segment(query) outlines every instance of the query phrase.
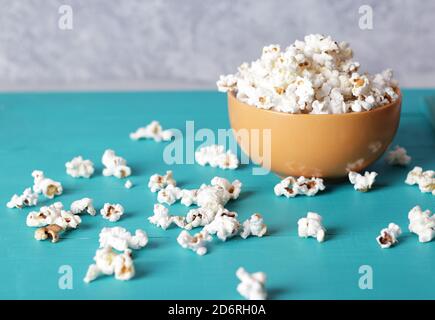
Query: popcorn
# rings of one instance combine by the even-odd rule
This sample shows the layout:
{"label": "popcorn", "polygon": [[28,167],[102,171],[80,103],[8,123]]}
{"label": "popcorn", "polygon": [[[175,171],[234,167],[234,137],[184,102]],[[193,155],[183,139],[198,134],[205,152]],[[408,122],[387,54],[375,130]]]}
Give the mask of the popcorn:
{"label": "popcorn", "polygon": [[350,183],[354,185],[354,189],[358,191],[365,192],[366,192],[373,187],[372,186],[375,181],[375,179],[378,174],[375,172],[365,172],[364,176],[363,176],[356,172],[350,171],[348,175]]}
{"label": "popcorn", "polygon": [[93,201],[91,198],[82,198],[82,199],[74,201],[71,205],[70,210],[73,214],[79,214],[85,212],[86,212],[92,216],[96,216],[96,209],[94,208]]}
{"label": "popcorn", "polygon": [[424,171],[421,167],[416,166],[409,172],[405,181],[405,183],[411,185],[418,184],[420,191],[424,193],[432,193],[432,195],[435,195],[435,171],[431,170]]}
{"label": "popcorn", "polygon": [[171,205],[181,198],[181,189],[177,187],[175,187],[171,184],[172,185],[167,185],[165,188],[160,190],[157,195],[157,199],[159,203],[165,203],[169,205]]}
{"label": "popcorn", "polygon": [[58,242],[60,233],[62,233],[65,229],[60,226],[56,224],[51,224],[40,228],[35,231],[34,236],[36,240],[41,241],[51,238],[51,242],[54,243]]}
{"label": "popcorn", "polygon": [[435,214],[432,214],[430,210],[422,211],[421,206],[416,206],[412,208],[408,214],[409,224],[409,231],[417,234],[420,242],[430,242],[435,236]]}
{"label": "popcorn", "polygon": [[124,228],[120,227],[107,228],[107,227],[101,230],[99,237],[100,248],[109,247],[117,249],[115,250],[124,251],[129,248],[137,250],[145,247],[148,243],[148,237],[146,233],[140,229],[135,230],[135,235],[131,235],[131,233]]}
{"label": "popcorn", "polygon": [[295,177],[289,176],[282,180],[274,187],[274,191],[275,195],[280,196],[284,196],[288,198],[297,196],[298,195],[314,196],[320,191],[326,189],[323,183],[323,179],[314,177],[310,178],[306,178],[302,176],[296,179]]}
{"label": "popcorn", "polygon": [[37,193],[38,194],[42,193],[46,198],[52,199],[55,197],[54,196],[62,194],[63,190],[61,183],[45,177],[43,171],[37,170],[36,170],[32,172],[32,175],[34,179],[33,191]]}
{"label": "popcorn", "polygon": [[92,161],[88,160],[84,160],[82,156],[77,156],[79,157],[75,157],[70,161],[65,164],[67,174],[75,178],[82,177],[86,178],[90,178],[93,175],[94,171],[94,165]]}
{"label": "popcorn", "polygon": [[222,169],[234,169],[238,168],[239,161],[236,155],[229,150],[227,151],[224,150],[224,146],[220,145],[212,145],[206,146],[201,148],[195,152],[195,160],[199,165],[204,166],[208,164],[212,167],[218,167]]}
{"label": "popcorn", "polygon": [[219,239],[223,241],[236,235],[240,228],[240,224],[237,218],[237,212],[231,212],[226,209],[221,209],[216,215],[213,221],[205,226],[203,230],[204,230],[210,234],[216,234]]}
{"label": "popcorn", "polygon": [[184,228],[187,230],[201,226],[205,226],[212,222],[215,218],[216,214],[219,210],[223,209],[222,206],[217,205],[216,207],[202,207],[190,210],[189,211],[186,216]]}
{"label": "popcorn", "polygon": [[116,222],[120,219],[124,212],[124,208],[119,204],[115,204],[105,203],[103,208],[100,210],[100,214],[104,217],[103,218],[107,219],[112,222]]}
{"label": "popcorn", "polygon": [[371,75],[358,73],[359,63],[352,60],[353,54],[348,44],[344,42],[338,43],[329,36],[324,36],[317,34],[305,36],[304,41],[296,41],[284,50],[277,45],[271,45],[263,48],[261,57],[249,64],[244,62],[238,69],[237,73],[219,77],[217,84],[218,90],[222,92],[233,92],[240,101],[254,106],[258,108],[297,114],[301,113],[324,114],[367,111],[392,102],[399,98],[394,89],[398,87],[390,69],[379,74]]}
{"label": "popcorn", "polygon": [[103,170],[103,176],[114,176],[118,178],[123,178],[127,177],[131,175],[131,167],[127,166],[127,162],[123,157],[117,156],[115,152],[110,149],[106,149],[102,157],[102,162],[105,167]]}
{"label": "popcorn", "polygon": [[81,222],[81,220],[80,216],[76,215],[75,215],[69,211],[61,210],[60,215],[56,218],[55,223],[57,225],[64,229],[76,229]]}
{"label": "popcorn", "polygon": [[133,187],[133,182],[132,184],[131,180],[127,180],[124,185],[125,188],[129,189]]}
{"label": "popcorn", "polygon": [[408,165],[411,161],[411,158],[407,153],[406,149],[402,147],[398,146],[396,146],[394,150],[390,151],[387,155],[386,160],[389,165],[397,165],[404,166]]}
{"label": "popcorn", "polygon": [[90,265],[84,279],[84,282],[88,283],[96,279],[102,275],[110,275],[114,274],[116,280],[129,280],[135,276],[135,270],[133,260],[131,254],[131,250],[126,249],[123,253],[119,254],[113,251],[112,247],[104,247],[104,248],[97,250],[94,258],[95,264]]}
{"label": "popcorn", "polygon": [[179,217],[171,216],[169,213],[169,209],[160,204],[155,204],[154,207],[154,215],[150,217],[148,217],[148,219],[150,223],[162,228],[164,230],[165,230],[173,223],[180,227],[184,227],[185,223],[184,222],[184,217]]}
{"label": "popcorn", "polygon": [[207,231],[202,231],[198,233],[193,236],[190,235],[188,231],[185,230],[181,231],[181,232],[177,238],[177,242],[178,242],[180,246],[186,249],[189,249],[195,252],[199,255],[205,255],[207,252],[207,248],[206,244],[212,240],[212,238],[208,233]]}
{"label": "popcorn", "polygon": [[267,294],[265,287],[266,277],[265,273],[261,272],[252,273],[252,274],[248,273],[242,266],[236,271],[236,275],[241,282],[237,285],[237,290],[245,299],[252,300],[266,300]]}
{"label": "popcorn", "polygon": [[253,236],[262,237],[267,231],[267,226],[264,224],[262,215],[258,213],[254,213],[250,218],[243,222],[242,226],[242,230],[240,234],[240,236],[244,239],[251,235]]}
{"label": "popcorn", "polygon": [[233,182],[229,182],[227,179],[219,177],[214,177],[211,181],[211,185],[214,186],[220,187],[224,189],[230,194],[230,198],[234,200],[236,200],[239,196],[241,191],[242,183],[238,180],[234,180]]}
{"label": "popcorn", "polygon": [[166,171],[166,174],[162,176],[157,174],[152,175],[149,180],[148,186],[150,189],[150,191],[154,193],[163,189],[169,185],[171,185],[174,187],[176,186],[176,182],[173,178],[173,174],[172,171]]}
{"label": "popcorn", "polygon": [[302,218],[298,220],[298,233],[299,237],[312,237],[316,238],[318,242],[323,242],[325,237],[326,230],[322,224],[322,218],[319,214],[312,212],[308,212],[307,217]]}
{"label": "popcorn", "polygon": [[136,130],[136,131],[130,134],[130,138],[134,140],[145,139],[155,139],[153,140],[157,142],[166,141],[170,141],[174,134],[171,130],[163,130],[159,122],[157,121],[153,121],[145,127],[141,127]]}
{"label": "popcorn", "polygon": [[189,207],[190,206],[193,204],[196,204],[197,198],[197,194],[198,190],[196,189],[189,190],[185,189],[182,189],[181,192],[181,204],[182,204]]}
{"label": "popcorn", "polygon": [[47,225],[54,224],[57,218],[61,216],[61,213],[63,209],[63,204],[60,202],[56,202],[49,206],[44,206],[39,209],[39,211],[33,211],[28,214],[26,220],[26,225],[30,227],[42,227]]}
{"label": "popcorn", "polygon": [[401,234],[402,232],[399,226],[393,223],[390,223],[387,228],[382,229],[379,236],[376,239],[381,248],[389,248],[393,245],[398,242],[397,239]]}
{"label": "popcorn", "polygon": [[6,205],[9,208],[18,208],[29,207],[37,205],[38,201],[38,194],[33,192],[31,188],[26,188],[21,195],[14,194],[11,199]]}

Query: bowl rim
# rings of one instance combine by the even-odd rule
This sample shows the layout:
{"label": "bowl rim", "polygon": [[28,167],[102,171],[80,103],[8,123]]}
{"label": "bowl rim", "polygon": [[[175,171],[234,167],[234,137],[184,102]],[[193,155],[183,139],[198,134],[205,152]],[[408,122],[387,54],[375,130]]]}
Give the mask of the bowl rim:
{"label": "bowl rim", "polygon": [[295,114],[266,109],[259,108],[253,105],[250,105],[239,100],[235,95],[235,91],[228,91],[227,95],[236,101],[240,104],[258,111],[263,112],[274,114],[278,116],[293,118],[299,117],[302,118],[317,118],[319,117],[323,119],[327,118],[346,117],[356,117],[368,114],[373,114],[377,112],[380,112],[386,109],[392,108],[397,105],[400,107],[402,100],[402,93],[399,87],[393,87],[394,91],[398,94],[398,98],[394,101],[379,107],[375,108],[371,110],[367,110],[359,112],[350,112],[338,114]]}

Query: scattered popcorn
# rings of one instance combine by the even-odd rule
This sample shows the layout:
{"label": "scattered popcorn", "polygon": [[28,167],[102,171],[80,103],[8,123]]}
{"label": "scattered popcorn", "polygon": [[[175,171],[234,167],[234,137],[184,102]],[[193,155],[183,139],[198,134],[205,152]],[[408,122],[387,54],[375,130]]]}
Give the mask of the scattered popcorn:
{"label": "scattered popcorn", "polygon": [[131,175],[131,167],[127,166],[127,162],[123,157],[117,156],[115,152],[110,149],[106,149],[102,157],[102,162],[105,167],[103,170],[103,176],[114,176],[118,178],[123,178],[127,177]]}
{"label": "scattered popcorn", "polygon": [[185,219],[184,217],[176,216],[171,216],[169,213],[169,209],[160,204],[155,204],[154,207],[154,215],[150,217],[148,217],[149,222],[165,230],[173,223],[177,225],[179,227],[183,228],[185,224]]}
{"label": "scattered popcorn", "polygon": [[213,235],[216,234],[219,239],[223,241],[234,236],[238,233],[240,228],[240,224],[237,218],[237,212],[231,212],[225,209],[219,211],[212,222],[206,225],[203,230]]}
{"label": "scattered popcorn", "polygon": [[141,127],[139,128],[134,132],[130,134],[130,138],[134,140],[145,139],[155,139],[153,140],[157,142],[166,141],[170,141],[174,134],[171,130],[163,130],[159,122],[157,121],[152,121],[150,124],[145,127]]}
{"label": "scattered popcorn", "polygon": [[386,160],[389,165],[397,165],[404,166],[408,165],[411,161],[411,158],[407,153],[406,149],[402,147],[398,146],[396,146],[394,150],[389,151],[387,155]]}
{"label": "scattered popcorn", "polygon": [[49,206],[44,206],[39,209],[39,211],[33,211],[28,214],[26,221],[26,225],[30,227],[42,227],[47,225],[54,224],[57,218],[61,216],[61,213],[63,209],[63,204],[60,202],[56,202]]}
{"label": "scattered popcorn", "polygon": [[267,297],[267,293],[265,287],[266,277],[265,273],[261,272],[252,273],[252,274],[248,273],[242,266],[236,271],[236,275],[241,282],[237,285],[237,290],[245,299],[252,300],[265,300]]}
{"label": "scattered popcorn", "polygon": [[274,191],[275,195],[280,196],[284,196],[288,198],[297,196],[298,195],[314,196],[320,191],[324,190],[325,188],[323,181],[323,179],[314,177],[310,178],[306,178],[302,176],[296,179],[295,177],[289,176],[282,180],[274,187]]}
{"label": "scattered popcorn", "polygon": [[387,228],[382,229],[379,236],[376,239],[381,248],[389,248],[399,241],[397,239],[401,234],[402,232],[399,226],[393,223],[390,223]]}
{"label": "scattered popcorn", "polygon": [[115,279],[120,280],[129,280],[135,276],[135,270],[133,260],[131,254],[131,250],[127,249],[122,253],[119,254],[113,251],[112,247],[106,247],[97,250],[94,258],[95,264],[90,265],[84,279],[84,282],[88,283],[96,279],[102,275],[115,275]]}
{"label": "scattered popcorn", "polygon": [[212,240],[212,237],[206,232],[208,231],[202,231],[198,233],[193,236],[190,235],[188,231],[184,230],[183,229],[177,238],[177,242],[181,245],[180,246],[186,249],[189,249],[195,252],[199,255],[205,255],[207,252],[207,248],[206,244]]}
{"label": "scattered popcorn", "polygon": [[120,219],[124,212],[124,208],[119,204],[115,204],[105,203],[103,208],[100,210],[100,214],[104,217],[103,218],[107,219],[112,222],[116,222]]}
{"label": "scattered popcorn", "polygon": [[38,194],[34,192],[33,193],[31,188],[26,188],[21,195],[14,194],[11,199],[7,204],[6,206],[9,208],[22,208],[27,207],[36,206],[38,202]]}
{"label": "scattered popcorn", "polygon": [[312,212],[308,212],[307,217],[302,218],[298,220],[298,233],[299,237],[312,237],[316,238],[318,242],[323,242],[325,237],[326,230],[322,224],[322,218],[319,214]]}
{"label": "scattered popcorn", "polygon": [[65,229],[60,226],[56,224],[51,224],[44,227],[42,227],[36,230],[34,235],[35,239],[41,241],[51,238],[51,242],[54,243],[58,242],[60,235]]}
{"label": "scattered popcorn", "polygon": [[157,199],[159,203],[164,203],[170,205],[174,204],[177,200],[181,199],[181,189],[172,185],[168,185],[163,189],[160,190],[157,195]]}
{"label": "scattered popcorn", "polygon": [[90,198],[82,198],[82,199],[74,201],[71,205],[70,210],[73,214],[79,214],[85,212],[86,212],[92,216],[96,216],[96,210],[93,204],[93,200]]}
{"label": "scattered popcorn", "polygon": [[418,185],[421,192],[426,193],[432,193],[432,195],[435,195],[435,171],[431,170],[424,171],[421,167],[416,166],[409,172],[405,181],[406,184],[413,185],[417,184]]}
{"label": "scattered popcorn", "polygon": [[144,247],[148,244],[148,238],[147,233],[139,229],[135,230],[135,235],[132,236],[130,232],[124,228],[120,227],[107,228],[107,227],[101,230],[99,237],[100,248],[109,247],[113,248],[120,251],[124,251],[130,248],[135,250],[140,249]]}
{"label": "scattered popcorn", "polygon": [[432,214],[430,210],[422,211],[421,206],[416,206],[411,209],[408,215],[409,223],[410,221],[409,228],[410,232],[417,234],[420,242],[430,242],[435,236],[435,214]]}
{"label": "scattered popcorn", "polygon": [[92,161],[88,160],[84,160],[82,156],[79,156],[74,158],[70,161],[65,164],[67,174],[75,178],[76,178],[80,177],[89,178],[93,175],[94,171],[94,165]]}
{"label": "scattered popcorn", "polygon": [[125,188],[129,189],[133,187],[133,182],[132,184],[131,180],[127,180],[124,185]]}
{"label": "scattered popcorn", "polygon": [[189,210],[186,216],[184,228],[187,230],[198,227],[207,225],[213,221],[218,211],[223,209],[222,206],[218,206],[214,207],[210,206],[211,207],[200,207],[195,209]]}
{"label": "scattered popcorn", "polygon": [[261,237],[267,232],[267,228],[266,224],[264,224],[262,215],[258,213],[254,213],[250,218],[243,222],[242,226],[242,230],[240,234],[240,236],[244,239],[245,239],[251,235],[254,236]]}
{"label": "scattered popcorn", "polygon": [[214,177],[211,181],[211,185],[214,186],[220,187],[224,189],[230,194],[230,198],[234,200],[236,200],[239,196],[241,191],[242,183],[238,180],[234,180],[233,182],[229,182],[227,179],[219,177]]}
{"label": "scattered popcorn", "polygon": [[348,175],[349,179],[350,182],[354,185],[354,189],[361,192],[366,192],[371,189],[376,177],[378,174],[375,172],[370,172],[366,171],[364,175],[364,176],[356,172],[350,171]]}
{"label": "scattered popcorn", "polygon": [[155,174],[150,177],[148,185],[150,191],[154,193],[159,191],[170,185],[174,187],[176,186],[176,181],[174,180],[172,171],[167,171],[165,175],[161,175]]}
{"label": "scattered popcorn", "polygon": [[195,152],[195,160],[199,165],[204,166],[208,164],[212,167],[218,167],[222,169],[236,169],[239,165],[239,161],[236,155],[230,150],[226,151],[224,150],[224,146],[220,145],[212,145],[206,146],[201,148]]}
{"label": "scattered popcorn", "polygon": [[32,172],[32,175],[34,179],[33,191],[37,193],[37,194],[41,193],[45,196],[50,199],[54,198],[54,196],[62,194],[63,190],[61,183],[45,177],[43,171],[37,170],[36,170]]}
{"label": "scattered popcorn", "polygon": [[196,204],[197,198],[197,194],[198,190],[196,189],[189,190],[185,189],[182,189],[181,192],[181,204],[182,204],[189,207],[190,206],[194,204]]}
{"label": "scattered popcorn", "polygon": [[338,43],[330,37],[317,34],[305,36],[304,41],[296,41],[282,52],[279,45],[271,45],[263,48],[261,57],[249,64],[244,62],[234,75],[221,76],[217,82],[218,90],[222,92],[233,92],[240,101],[262,109],[268,109],[288,113],[299,113],[330,114],[352,112],[360,112],[373,109],[392,102],[399,98],[395,90],[399,84],[394,80],[392,71],[388,69],[379,74],[371,75],[357,73],[360,65],[357,61],[352,61],[353,53],[348,44],[344,42]]}

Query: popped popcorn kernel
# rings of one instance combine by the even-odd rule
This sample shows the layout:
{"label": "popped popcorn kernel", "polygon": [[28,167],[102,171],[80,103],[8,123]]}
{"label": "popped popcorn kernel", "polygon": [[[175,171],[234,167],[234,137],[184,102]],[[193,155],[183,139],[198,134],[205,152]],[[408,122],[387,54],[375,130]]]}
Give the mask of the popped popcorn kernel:
{"label": "popped popcorn kernel", "polygon": [[54,243],[58,242],[60,238],[60,233],[62,233],[65,229],[60,226],[56,224],[51,224],[44,227],[42,227],[36,230],[34,234],[35,239],[39,241],[42,241],[47,239],[51,239],[51,242]]}
{"label": "popped popcorn kernel", "polygon": [[241,296],[248,300],[266,300],[267,294],[265,287],[266,279],[266,274],[262,272],[258,272],[250,274],[241,266],[236,272],[236,276],[241,282],[238,284],[237,289]]}
{"label": "popped popcorn kernel", "polygon": [[406,149],[402,147],[398,146],[396,146],[394,150],[389,151],[387,155],[386,160],[389,165],[395,165],[406,166],[411,162],[411,158],[407,153]]}
{"label": "popped popcorn kernel", "polygon": [[119,251],[124,251],[128,249],[133,249],[137,250],[145,247],[148,243],[148,237],[146,232],[140,229],[136,230],[134,235],[133,235],[123,227],[117,227],[107,228],[108,227],[101,229],[99,236],[99,240],[100,248],[110,247],[115,249]]}
{"label": "popped popcorn kernel", "polygon": [[74,201],[71,205],[70,210],[73,214],[79,214],[85,212],[92,216],[96,216],[96,210],[93,204],[93,200],[90,198],[82,198],[82,199]]}
{"label": "popped popcorn kernel", "polygon": [[322,218],[319,214],[312,212],[308,212],[307,216],[302,218],[298,220],[298,233],[299,237],[312,237],[316,238],[318,242],[323,242],[325,238],[326,230],[323,226],[322,222]]}
{"label": "popped popcorn kernel", "polygon": [[32,188],[26,188],[21,195],[14,194],[11,199],[6,205],[9,208],[17,208],[21,209],[25,207],[27,207],[36,206],[38,202],[38,195],[36,192],[32,192]]}
{"label": "popped popcorn kernel", "polygon": [[240,236],[244,239],[245,239],[251,235],[253,236],[262,237],[267,231],[267,227],[264,223],[262,215],[258,213],[255,213],[248,219],[243,222],[242,226],[242,230],[240,234]]}
{"label": "popped popcorn kernel", "polygon": [[239,164],[239,161],[237,157],[231,150],[225,151],[224,146],[220,145],[209,145],[201,148],[195,152],[195,160],[199,165],[204,166],[208,164],[212,167],[218,167],[222,169],[229,169],[233,170],[238,168]]}
{"label": "popped popcorn kernel", "polygon": [[188,231],[184,230],[183,229],[177,238],[177,241],[181,247],[186,248],[184,249],[189,249],[201,256],[207,254],[207,242],[211,242],[212,238],[206,231],[202,231],[198,233],[193,236],[190,235]]}
{"label": "popped popcorn kernel", "polygon": [[174,203],[180,199],[181,199],[181,189],[170,184],[165,187],[165,188],[160,190],[157,195],[157,199],[159,203],[164,203],[170,205],[174,204]]}
{"label": "popped popcorn kernel", "polygon": [[131,175],[131,168],[127,165],[127,161],[123,158],[119,156],[117,156],[115,152],[111,149],[107,149],[103,154],[102,159],[102,163],[105,167],[103,170],[103,176],[113,176],[117,178],[123,178],[127,177]]}
{"label": "popped popcorn kernel", "polygon": [[419,242],[430,242],[435,236],[435,215],[429,209],[424,211],[422,210],[420,206],[415,206],[410,210],[408,214],[409,224],[409,231],[418,235]]}
{"label": "popped popcorn kernel", "polygon": [[313,177],[309,178],[302,176],[296,179],[295,177],[289,176],[279,182],[274,188],[274,192],[276,196],[284,196],[287,198],[294,197],[298,195],[314,196],[320,191],[324,191],[325,187],[322,179]]}
{"label": "popped popcorn kernel", "polygon": [[175,216],[171,216],[169,213],[169,209],[160,204],[154,204],[153,216],[148,217],[148,219],[150,223],[162,228],[164,230],[165,230],[173,223],[180,227],[184,227],[185,223],[185,218],[183,217]]}
{"label": "popped popcorn kernel", "polygon": [[38,194],[42,193],[46,198],[52,199],[57,195],[61,195],[63,191],[63,187],[62,187],[61,183],[45,177],[44,172],[39,170],[35,170],[31,173],[34,179],[33,191],[37,193]]}
{"label": "popped popcorn kernel", "polygon": [[231,212],[226,209],[223,209],[218,212],[213,220],[205,226],[203,230],[207,232],[212,235],[216,234],[216,235],[220,240],[225,241],[230,238],[238,234],[240,228],[240,224],[237,218],[237,212]]}
{"label": "popped popcorn kernel", "polygon": [[67,174],[75,178],[83,177],[85,178],[89,178],[93,175],[94,171],[94,165],[92,161],[90,160],[86,160],[81,156],[76,156],[78,157],[74,157],[71,161],[65,163],[66,171]]}
{"label": "popped popcorn kernel", "polygon": [[119,220],[124,213],[124,209],[122,205],[118,204],[115,204],[105,203],[103,208],[100,210],[100,214],[104,217],[103,218],[108,220],[111,222],[115,222]]}
{"label": "popped popcorn kernel", "polygon": [[163,130],[162,127],[158,121],[153,121],[145,127],[141,127],[139,128],[134,132],[130,134],[130,138],[133,140],[146,139],[152,139],[156,142],[166,141],[170,141],[174,135],[174,133],[170,130]]}
{"label": "popped popcorn kernel", "polygon": [[28,214],[26,220],[26,225],[30,227],[41,227],[52,224],[55,224],[56,219],[60,216],[63,209],[63,204],[60,202],[56,202],[51,205],[47,206],[43,206],[37,211],[33,211]]}
{"label": "popped popcorn kernel", "polygon": [[397,238],[401,235],[402,232],[399,226],[393,223],[390,223],[387,228],[382,229],[379,236],[376,239],[381,248],[389,248],[398,242]]}
{"label": "popped popcorn kernel", "polygon": [[375,179],[378,174],[375,172],[369,172],[367,171],[362,175],[356,172],[350,171],[348,175],[350,183],[354,185],[354,189],[361,192],[366,192],[371,189],[375,181]]}
{"label": "popped popcorn kernel", "polygon": [[186,190],[188,189],[182,189],[181,192],[181,199],[180,203],[188,207],[194,204],[196,204],[197,198],[198,189]]}
{"label": "popped popcorn kernel", "polygon": [[416,166],[409,172],[405,181],[405,183],[409,185],[413,185],[418,184],[419,188],[422,193],[432,193],[432,195],[435,195],[435,171],[431,170],[424,171],[421,167]]}
{"label": "popped popcorn kernel", "polygon": [[173,173],[170,170],[165,172],[167,173],[164,175],[153,174],[150,178],[149,181],[148,186],[150,190],[150,191],[154,193],[159,191],[170,185],[171,185],[176,188],[176,181],[173,177]]}

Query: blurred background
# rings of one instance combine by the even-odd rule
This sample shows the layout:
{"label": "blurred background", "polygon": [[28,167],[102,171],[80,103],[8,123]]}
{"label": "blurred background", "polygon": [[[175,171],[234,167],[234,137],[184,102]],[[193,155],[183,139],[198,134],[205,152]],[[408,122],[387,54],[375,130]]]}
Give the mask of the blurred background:
{"label": "blurred background", "polygon": [[[401,85],[405,87],[424,87],[435,86],[435,26],[435,1],[394,0],[306,0],[302,1],[276,0],[261,1],[243,0],[122,0],[0,0],[0,91],[59,90],[121,90],[214,89],[216,80],[220,74],[231,73],[244,61],[251,61],[259,56],[263,46],[276,42],[284,47],[310,33],[321,33],[333,36],[337,41],[349,41],[355,52],[355,59],[361,62],[363,71],[376,72],[389,67],[394,69]],[[373,29],[360,28],[359,21],[362,15],[359,11],[362,5],[369,5],[373,10]],[[66,29],[58,26],[65,12],[60,9],[62,5],[68,5],[72,10],[72,26]]]}

